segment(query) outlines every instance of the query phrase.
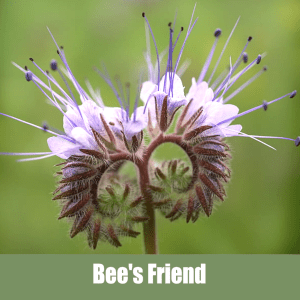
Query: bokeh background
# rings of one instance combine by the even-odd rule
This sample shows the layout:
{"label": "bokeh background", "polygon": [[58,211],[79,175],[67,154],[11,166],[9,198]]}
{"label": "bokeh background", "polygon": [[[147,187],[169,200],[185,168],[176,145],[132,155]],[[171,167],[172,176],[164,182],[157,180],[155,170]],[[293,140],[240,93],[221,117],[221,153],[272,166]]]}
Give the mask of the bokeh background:
{"label": "bokeh background", "polygon": [[[105,63],[112,77],[118,73],[122,80],[137,83],[140,67],[144,62],[145,39],[144,24],[141,13],[146,12],[161,52],[167,46],[168,30],[167,25],[178,11],[177,25],[187,28],[195,1],[123,1],[119,0],[71,1],[46,0],[42,1],[1,1],[0,5],[0,111],[39,125],[46,121],[52,126],[62,129],[62,118],[59,112],[45,102],[45,97],[33,84],[25,81],[23,74],[10,63],[14,61],[22,66],[30,64],[28,58],[33,57],[43,69],[48,68],[50,60],[57,57],[56,49],[46,28],[48,25],[60,45],[64,45],[69,64],[78,81],[83,85],[85,78],[89,78],[93,86],[99,86],[106,105],[117,105],[110,89],[91,68]],[[208,253],[300,253],[300,180],[299,176],[300,158],[299,150],[291,141],[268,140],[277,152],[250,139],[236,137],[229,140],[233,153],[232,165],[233,176],[227,187],[228,198],[214,212],[210,218],[202,217],[194,224],[187,224],[182,220],[171,223],[158,214],[157,219],[159,250],[161,254]],[[224,56],[218,74],[228,65],[230,55],[235,61],[249,36],[254,38],[247,51],[251,61],[260,53],[267,52],[267,56],[259,67],[253,69],[238,82],[243,83],[263,65],[268,65],[268,71],[231,101],[243,111],[260,104],[264,99],[271,100],[296,89],[300,90],[299,80],[300,76],[300,0],[236,1],[207,0],[198,2],[195,14],[199,19],[187,43],[182,60],[190,59],[192,63],[182,78],[187,91],[193,76],[197,77],[213,42],[213,32],[218,27],[224,30],[213,62],[215,62],[237,18],[242,17]],[[89,249],[83,234],[73,239],[68,238],[69,224],[63,220],[58,221],[59,208],[57,203],[50,199],[55,186],[53,165],[60,162],[59,157],[32,162],[16,163],[16,157],[0,157],[0,253],[124,253],[143,254],[142,238],[123,240],[123,246],[117,249],[107,244],[100,244],[96,251]],[[239,119],[244,132],[260,135],[274,135],[294,138],[300,134],[300,103],[299,96],[293,99],[287,98],[269,107],[267,112],[260,110]],[[48,134],[13,120],[0,116],[0,151],[28,152],[35,151],[48,151],[46,141]],[[174,146],[159,149],[156,155],[159,159],[176,157],[182,153]]]}

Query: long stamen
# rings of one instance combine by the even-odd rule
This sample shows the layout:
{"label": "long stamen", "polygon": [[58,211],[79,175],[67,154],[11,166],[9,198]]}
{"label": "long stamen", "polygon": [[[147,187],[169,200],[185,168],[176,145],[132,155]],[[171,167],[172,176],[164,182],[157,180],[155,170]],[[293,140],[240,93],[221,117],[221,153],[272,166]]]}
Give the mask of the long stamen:
{"label": "long stamen", "polygon": [[209,85],[212,79],[219,64],[223,55],[230,40],[232,36],[239,21],[240,17],[239,17],[234,26],[226,42],[218,59],[211,75],[208,81],[208,85]]}
{"label": "long stamen", "polygon": [[241,86],[231,94],[223,100],[223,103],[225,103],[232,99],[234,97],[244,89],[257,79],[260,75],[264,73],[267,69],[265,66],[263,69],[256,74]]}
{"label": "long stamen", "polygon": [[181,27],[181,29],[177,37],[173,46],[172,50],[173,52],[178,41],[180,36],[184,29],[184,27]]}
{"label": "long stamen", "polygon": [[174,72],[174,76],[176,72],[182,55],[187,39],[189,36],[198,19],[197,17],[195,21],[194,22],[193,24],[192,22],[196,6],[196,3],[193,10],[192,16],[190,20],[190,21],[186,36],[180,51],[175,65]]}
{"label": "long stamen", "polygon": [[226,74],[227,76],[230,70],[230,67],[229,66],[224,70],[223,71],[212,84],[211,87],[212,90],[214,90],[219,83],[226,77]]}
{"label": "long stamen", "polygon": [[[167,64],[164,80],[164,85],[163,90],[166,94],[166,87],[167,75],[169,71],[169,94],[171,87],[171,82],[172,82],[170,77],[171,77],[170,73],[171,71],[172,65],[171,67],[172,61],[172,36],[173,30],[170,28],[169,42],[169,50]],[[169,27],[171,27],[171,21],[168,25]]]}
{"label": "long stamen", "polygon": [[78,111],[82,119],[84,120],[84,119],[81,112],[79,107],[75,99],[75,97],[73,101],[69,96],[52,77],[50,77],[48,73],[43,71],[35,62],[32,57],[31,59],[30,57],[30,62],[31,60],[33,64],[45,75],[47,79],[53,82],[63,93],[66,97],[70,99],[73,104],[74,104]]}
{"label": "long stamen", "polygon": [[275,139],[280,139],[289,140],[295,142],[296,142],[297,138],[295,139],[285,137],[269,136],[263,136],[255,135],[251,135],[251,136],[256,138]]}
{"label": "long stamen", "polygon": [[261,108],[264,108],[266,110],[265,108],[269,105],[282,99],[288,96],[291,98],[294,98],[297,92],[295,91],[292,92],[287,94],[279,98],[273,100],[269,102],[264,102],[263,104],[248,110],[242,113],[238,114],[237,115],[222,121],[217,124],[217,126],[231,121],[237,118],[252,112]]}
{"label": "long stamen", "polygon": [[[55,95],[64,106],[71,105],[72,105],[73,102],[71,98],[67,95],[68,98],[70,98],[71,103],[60,95],[53,91],[53,92]],[[49,86],[48,86],[42,81],[33,73],[32,74],[32,75],[35,81],[39,83],[41,86],[49,91],[50,91]],[[17,64],[13,62],[11,63],[20,70],[26,75],[27,71],[27,68],[24,69]],[[57,83],[52,76],[48,75],[51,79],[51,81],[55,83],[55,86]],[[59,88],[61,89],[60,85]]]}
{"label": "long stamen", "polygon": [[49,133],[60,137],[73,143],[75,143],[73,139],[67,136],[58,134],[58,133],[52,131],[44,128],[45,127],[38,126],[34,124],[27,122],[17,118],[0,112],[0,115],[2,115],[18,121],[31,126],[39,129],[43,131],[45,131]]}
{"label": "long stamen", "polygon": [[[229,79],[229,83],[231,83],[236,80],[237,77],[240,77],[241,73],[245,70],[243,68],[242,70]],[[246,63],[248,62],[248,56],[245,52],[244,55],[246,56],[243,56],[243,60],[245,64]],[[263,59],[266,55],[266,53],[264,53],[261,55],[261,59]],[[254,64],[253,64],[249,67],[248,71],[249,70],[256,65]]]}
{"label": "long stamen", "polygon": [[31,60],[33,64],[37,67],[39,71],[43,73],[43,75],[53,83],[63,94],[67,99],[68,101],[72,103],[76,106],[77,106],[76,100],[75,103],[70,97],[61,87],[57,82],[44,71],[37,65],[33,59],[34,58],[30,58],[30,62]]}
{"label": "long stamen", "polygon": [[17,162],[21,162],[30,161],[39,160],[50,157],[55,156],[60,153],[52,153],[50,154],[38,157],[32,158],[21,159],[17,160]]}
{"label": "long stamen", "polygon": [[188,60],[188,59],[184,61],[181,65],[178,71],[177,70],[177,74],[179,77],[183,77],[182,76],[190,65],[191,64],[191,60]]}
{"label": "long stamen", "polygon": [[10,152],[0,152],[0,155],[15,156],[34,156],[45,155],[52,154],[52,152],[36,152],[22,153],[12,152],[14,153]]}
{"label": "long stamen", "polygon": [[129,120],[129,116],[130,100],[130,84],[128,81],[125,86],[126,88],[126,95],[127,99],[126,100],[128,101],[125,101],[126,103],[127,120],[128,122]]}
{"label": "long stamen", "polygon": [[158,89],[159,90],[160,74],[160,65],[158,49],[156,43],[153,32],[150,25],[148,20],[144,12],[142,14],[143,18],[144,17],[149,29],[152,36],[152,37],[156,51],[157,58],[158,70],[158,77],[157,81]]}
{"label": "long stamen", "polygon": [[90,82],[86,79],[85,82],[89,92],[90,92],[91,95],[99,105],[102,109],[104,106],[100,93],[100,90],[98,89],[94,90]]}
{"label": "long stamen", "polygon": [[60,107],[57,102],[57,101],[52,100],[49,96],[39,85],[33,78],[32,81],[46,97],[64,116],[65,114]]}
{"label": "long stamen", "polygon": [[109,79],[111,78],[106,77],[98,68],[94,67],[94,69],[104,80],[111,88],[115,95],[121,107],[123,108],[123,104],[120,96],[113,84],[111,80]]}
{"label": "long stamen", "polygon": [[[50,88],[54,103],[56,103],[55,107],[65,116],[63,117],[66,117],[70,123],[75,129],[76,125],[68,116],[61,108],[58,103],[54,94],[53,89],[52,91],[50,80],[48,80],[49,88]],[[37,85],[37,84],[35,81],[34,83]],[[42,88],[40,87],[39,87],[40,89]]]}
{"label": "long stamen", "polygon": [[225,87],[223,92],[222,95],[223,96],[232,85],[244,74],[252,67],[255,63],[258,64],[261,62],[261,55],[257,55],[259,56],[254,60],[246,67],[242,70],[243,71],[239,73],[241,74],[237,77],[231,82],[228,81],[229,84]]}
{"label": "long stamen", "polygon": [[[52,60],[50,63],[50,67],[52,71],[58,71],[59,74],[66,86],[74,102],[76,102],[75,98],[70,87],[62,73],[58,67],[57,62],[56,60]],[[47,72],[46,73],[49,75]]]}
{"label": "long stamen", "polygon": [[242,57],[249,43],[252,39],[251,35],[249,38],[248,36],[247,42],[238,58],[232,68],[232,69],[218,88],[216,92],[215,93],[215,98],[227,83],[233,73],[236,69],[236,67],[241,60]]}
{"label": "long stamen", "polygon": [[69,73],[72,79],[72,81],[75,87],[80,94],[88,100],[88,97],[84,90],[81,87],[75,78],[68,64],[64,54],[63,48],[58,46],[58,45],[51,32],[49,28],[47,26],[48,31],[52,38],[57,48],[57,52],[65,66]]}
{"label": "long stamen", "polygon": [[115,76],[115,79],[117,83],[117,86],[120,92],[120,96],[123,104],[123,106],[125,109],[126,114],[125,116],[127,121],[129,118],[129,105],[127,105],[125,98],[122,84],[120,80],[119,76]]}
{"label": "long stamen", "polygon": [[208,69],[215,51],[219,38],[221,34],[221,30],[220,29],[216,29],[214,33],[215,39],[215,41],[207,58],[199,76],[197,83],[198,84],[203,81],[204,78]]}

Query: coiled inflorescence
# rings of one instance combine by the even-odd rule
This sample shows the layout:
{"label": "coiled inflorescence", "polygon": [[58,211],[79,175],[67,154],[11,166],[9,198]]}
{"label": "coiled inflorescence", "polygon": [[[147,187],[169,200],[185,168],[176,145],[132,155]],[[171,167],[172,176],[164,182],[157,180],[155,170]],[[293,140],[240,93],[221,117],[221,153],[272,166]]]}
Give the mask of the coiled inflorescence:
{"label": "coiled inflorescence", "polygon": [[[261,69],[252,77],[229,95],[225,95],[241,76],[254,67],[260,64],[265,55],[258,55],[250,62],[246,50],[253,37],[248,37],[245,45],[236,61],[225,70],[213,81],[214,76],[221,59],[238,22],[234,26],[208,79],[205,81],[212,59],[222,32],[218,28],[214,33],[214,42],[197,80],[193,77],[191,86],[187,94],[180,78],[187,67],[186,62],[179,68],[180,60],[188,38],[197,21],[192,17],[177,58],[173,61],[174,50],[184,29],[181,27],[176,39],[174,39],[175,29],[171,22],[168,25],[169,35],[166,67],[164,72],[161,66],[163,55],[159,53],[148,19],[143,12],[146,23],[147,51],[145,55],[148,68],[148,81],[140,82],[132,113],[130,116],[130,84],[126,84],[126,94],[118,78],[116,87],[106,71],[95,70],[112,89],[121,107],[109,107],[104,105],[99,91],[94,91],[87,81],[88,94],[80,85],[75,78],[66,59],[63,47],[59,47],[54,39],[59,56],[65,67],[60,69],[56,60],[50,62],[51,73],[44,70],[30,57],[33,66],[45,76],[46,82],[42,81],[27,65],[24,69],[15,64],[25,75],[26,80],[35,84],[56,109],[62,113],[64,132],[52,128],[47,125],[38,126],[5,114],[1,114],[42,130],[53,135],[47,140],[51,152],[35,153],[0,153],[7,155],[33,155],[38,157],[23,160],[32,160],[55,156],[62,158],[59,185],[53,199],[61,202],[62,208],[59,219],[66,218],[72,222],[70,234],[72,238],[84,230],[87,234],[89,245],[95,249],[99,240],[106,241],[117,247],[121,246],[120,236],[138,237],[138,222],[143,224],[146,253],[157,253],[154,210],[159,210],[168,219],[172,221],[182,217],[188,222],[195,222],[201,213],[207,216],[211,215],[216,200],[223,200],[226,195],[224,185],[231,177],[227,161],[231,158],[226,139],[233,136],[246,136],[273,148],[259,139],[272,138],[291,140],[299,147],[300,137],[296,139],[281,137],[249,135],[242,132],[242,126],[238,124],[230,125],[233,121],[258,109],[269,110],[270,105],[286,97],[295,98],[295,91],[240,113],[238,107],[227,103],[266,71],[266,66]],[[152,154],[162,143],[173,143],[183,149],[189,160],[184,161],[177,158],[161,163],[155,162]],[[157,63],[153,65],[150,53],[150,34],[154,43]],[[51,72],[58,73],[68,89],[67,93],[57,82]],[[124,170],[127,164],[135,165],[135,174],[128,174]],[[68,82],[72,82],[82,104],[77,102]],[[145,105],[138,107],[139,98]],[[238,73],[239,66],[246,64]]]}

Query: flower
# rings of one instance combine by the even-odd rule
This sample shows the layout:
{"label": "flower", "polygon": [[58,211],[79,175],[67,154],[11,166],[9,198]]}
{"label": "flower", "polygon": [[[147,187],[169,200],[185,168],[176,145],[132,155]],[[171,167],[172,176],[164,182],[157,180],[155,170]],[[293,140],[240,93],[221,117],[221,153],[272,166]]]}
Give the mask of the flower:
{"label": "flower", "polygon": [[[248,135],[242,132],[242,126],[233,122],[244,115],[259,109],[267,110],[269,105],[286,97],[292,98],[296,95],[295,91],[240,113],[238,106],[226,103],[267,70],[265,66],[259,72],[229,95],[227,93],[239,78],[251,68],[261,63],[263,55],[258,55],[252,62],[248,63],[248,56],[245,51],[253,37],[248,38],[245,46],[236,61],[216,79],[212,81],[223,54],[237,25],[237,21],[208,79],[207,74],[222,31],[218,28],[214,33],[215,40],[198,78],[192,78],[191,85],[187,93],[180,77],[184,69],[178,69],[185,45],[197,21],[193,21],[194,11],[177,59],[173,61],[174,50],[184,29],[181,27],[178,35],[174,42],[174,27],[169,22],[168,50],[159,54],[153,33],[146,15],[142,14],[146,23],[147,51],[145,55],[148,69],[148,80],[141,83],[136,96],[132,114],[130,115],[129,85],[126,85],[126,98],[124,94],[122,85],[117,78],[117,89],[107,73],[96,69],[98,73],[112,89],[120,105],[119,107],[105,107],[99,92],[93,90],[87,81],[88,93],[78,83],[67,62],[63,47],[59,47],[52,36],[57,48],[57,52],[65,67],[59,68],[56,59],[50,62],[51,70],[59,75],[66,84],[67,92],[58,84],[51,72],[42,70],[31,57],[30,60],[46,79],[46,83],[27,67],[23,68],[15,64],[25,75],[26,80],[35,84],[49,101],[63,116],[63,132],[43,126],[38,126],[5,114],[1,114],[52,134],[48,139],[49,152],[35,153],[0,153],[6,155],[32,155],[37,157],[22,160],[32,160],[55,156],[62,159],[59,183],[52,199],[61,201],[62,207],[59,219],[68,218],[73,222],[70,232],[71,238],[84,230],[87,234],[89,245],[95,249],[99,241],[107,241],[116,247],[121,246],[119,236],[137,237],[136,223],[144,222],[145,246],[147,253],[156,253],[154,209],[161,211],[167,219],[173,221],[183,216],[187,222],[195,222],[200,214],[211,215],[215,202],[219,200],[224,201],[226,194],[224,184],[230,179],[231,171],[227,164],[230,157],[230,151],[225,139],[234,136],[247,136],[271,147],[259,139],[276,138],[294,141],[297,147],[300,143],[300,136],[296,139],[281,137]],[[152,154],[159,145],[168,142],[174,143],[183,149],[189,159],[189,164],[178,159],[160,163],[153,159]],[[128,161],[136,166],[137,175],[133,179],[119,171]],[[149,42],[150,34],[154,43],[156,52],[156,65],[152,64]],[[77,102],[67,82],[71,82],[76,90],[81,103]],[[161,72],[164,54],[168,54],[165,71]],[[139,98],[144,102],[143,106],[138,107]],[[242,63],[247,65],[236,73]],[[171,125],[176,118],[175,130]],[[150,141],[144,139],[145,132]]]}

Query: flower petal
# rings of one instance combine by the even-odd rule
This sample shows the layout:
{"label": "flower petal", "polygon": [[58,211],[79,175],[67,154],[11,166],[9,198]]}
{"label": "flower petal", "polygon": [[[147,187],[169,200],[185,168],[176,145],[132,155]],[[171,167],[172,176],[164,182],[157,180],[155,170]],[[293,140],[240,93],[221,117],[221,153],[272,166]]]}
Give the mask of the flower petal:
{"label": "flower petal", "polygon": [[150,81],[143,82],[141,90],[140,95],[141,100],[146,104],[147,102],[150,98],[152,94],[156,91],[157,91],[157,85]]}
{"label": "flower petal", "polygon": [[56,155],[61,158],[63,159],[67,159],[68,158],[72,155],[76,155],[80,154],[80,150],[79,152],[80,146],[77,144],[75,144],[64,139],[60,137],[49,137],[47,141],[49,149]]}

